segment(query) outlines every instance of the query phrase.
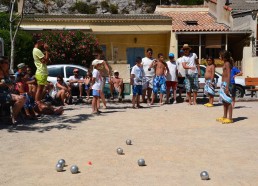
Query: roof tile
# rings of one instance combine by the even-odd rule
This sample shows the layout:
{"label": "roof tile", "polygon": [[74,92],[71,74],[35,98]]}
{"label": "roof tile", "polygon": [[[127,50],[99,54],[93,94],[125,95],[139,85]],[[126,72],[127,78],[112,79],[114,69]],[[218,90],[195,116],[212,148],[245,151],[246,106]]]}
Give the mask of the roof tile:
{"label": "roof tile", "polygon": [[[172,17],[172,31],[175,32],[196,32],[207,31],[207,32],[211,31],[215,32],[224,31],[229,31],[229,27],[224,24],[217,23],[215,19],[212,15],[207,12],[169,12],[165,13],[162,13],[162,14],[167,16]],[[196,25],[187,25],[186,21],[198,21],[198,24]]]}

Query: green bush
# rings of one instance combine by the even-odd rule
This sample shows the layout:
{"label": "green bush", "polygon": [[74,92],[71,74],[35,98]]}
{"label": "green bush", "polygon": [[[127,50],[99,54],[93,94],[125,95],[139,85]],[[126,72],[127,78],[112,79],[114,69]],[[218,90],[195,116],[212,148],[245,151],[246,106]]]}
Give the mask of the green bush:
{"label": "green bush", "polygon": [[82,2],[78,2],[76,3],[70,8],[68,9],[73,12],[77,10],[79,13],[84,14],[95,14],[97,10],[97,7],[96,7],[92,5],[88,5],[87,3]]}
{"label": "green bush", "polygon": [[1,19],[0,24],[0,29],[3,30],[9,30],[9,14],[1,12],[0,13],[0,21]]}
{"label": "green bush", "polygon": [[82,65],[82,61],[85,60],[87,65],[90,66],[91,62],[94,58],[93,53],[96,50],[100,50],[100,47],[94,35],[90,34],[87,34],[81,31],[61,31],[59,32],[45,32],[41,33],[43,40],[49,45],[50,49],[51,56],[50,56],[52,63],[57,64],[65,64],[69,63]]}
{"label": "green bush", "polygon": [[108,11],[109,7],[109,3],[106,1],[101,1],[101,3],[100,4],[102,9],[107,9]]}
{"label": "green bush", "polygon": [[110,5],[109,9],[110,13],[114,14],[118,14],[118,6],[113,4],[110,4]]}

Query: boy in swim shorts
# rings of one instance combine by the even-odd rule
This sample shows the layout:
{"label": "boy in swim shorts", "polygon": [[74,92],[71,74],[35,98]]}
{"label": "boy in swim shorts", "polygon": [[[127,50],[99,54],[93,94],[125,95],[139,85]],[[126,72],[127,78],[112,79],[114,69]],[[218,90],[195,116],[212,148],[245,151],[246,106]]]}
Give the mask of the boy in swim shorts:
{"label": "boy in swim shorts", "polygon": [[215,91],[214,81],[215,69],[214,59],[212,57],[208,57],[206,61],[207,61],[208,65],[206,68],[205,76],[205,80],[204,93],[205,95],[209,96],[209,102],[203,105],[209,107],[213,107],[213,103],[214,99]]}
{"label": "boy in swim shorts", "polygon": [[[232,65],[231,53],[225,50],[220,52],[220,59],[224,61],[222,77],[222,83],[220,91],[220,99],[222,100],[223,104],[224,112],[223,117],[217,118],[216,121],[221,122],[223,123],[221,124],[228,124],[233,123],[232,114],[233,109],[232,108],[232,99],[230,95],[229,87],[230,83],[230,76]],[[228,118],[227,116],[228,114]]]}

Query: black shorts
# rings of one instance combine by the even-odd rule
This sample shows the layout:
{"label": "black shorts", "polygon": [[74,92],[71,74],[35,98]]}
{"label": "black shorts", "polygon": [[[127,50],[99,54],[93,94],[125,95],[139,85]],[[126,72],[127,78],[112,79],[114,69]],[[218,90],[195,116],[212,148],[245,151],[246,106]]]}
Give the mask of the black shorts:
{"label": "black shorts", "polygon": [[184,88],[185,84],[185,77],[178,77],[178,88],[182,88],[180,89]]}
{"label": "black shorts", "polygon": [[236,97],[236,85],[234,84],[230,84],[229,89],[230,93],[232,97]]}

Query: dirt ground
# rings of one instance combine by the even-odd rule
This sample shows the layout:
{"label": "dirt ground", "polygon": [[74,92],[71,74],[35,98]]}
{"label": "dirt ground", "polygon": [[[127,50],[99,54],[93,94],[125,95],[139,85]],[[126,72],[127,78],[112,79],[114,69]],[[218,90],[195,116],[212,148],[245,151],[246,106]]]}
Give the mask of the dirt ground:
{"label": "dirt ground", "polygon": [[[198,185],[223,185],[227,186],[258,185],[258,102],[238,102],[233,114],[235,123],[230,125],[222,125],[214,120],[222,115],[222,106],[216,106],[212,108],[207,108],[201,105],[189,106],[185,103],[173,105],[155,106],[150,108],[136,109],[131,109],[129,104],[112,104],[99,116],[92,116],[90,107],[86,105],[75,105],[67,107],[63,116],[44,116],[38,121],[19,126],[15,129],[2,127],[0,131],[0,185],[23,186],[33,185],[46,186],[82,185],[113,186],[131,185],[135,186]],[[63,172],[56,172],[55,167],[57,160],[61,158],[65,159],[68,165]],[[209,171],[210,180],[204,181],[200,179],[200,173],[204,170]],[[80,174],[70,174],[70,167],[75,163],[80,169]],[[147,166],[139,167],[136,161],[140,158],[144,158]],[[123,148],[125,155],[117,155],[116,150],[119,147]],[[126,139],[132,139],[133,145],[129,146],[125,144]],[[92,165],[87,164],[90,160]]]}

